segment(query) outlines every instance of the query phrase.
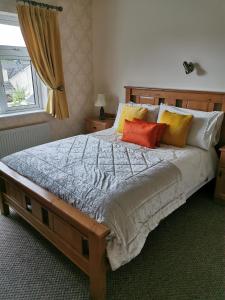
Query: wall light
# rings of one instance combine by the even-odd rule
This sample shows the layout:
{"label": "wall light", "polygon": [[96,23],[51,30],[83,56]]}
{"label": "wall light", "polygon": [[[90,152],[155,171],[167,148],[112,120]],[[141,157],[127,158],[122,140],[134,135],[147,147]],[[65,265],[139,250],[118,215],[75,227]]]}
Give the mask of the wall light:
{"label": "wall light", "polygon": [[183,64],[185,71],[186,74],[189,74],[194,71],[195,67],[193,63],[191,62],[187,63],[189,62],[184,61]]}

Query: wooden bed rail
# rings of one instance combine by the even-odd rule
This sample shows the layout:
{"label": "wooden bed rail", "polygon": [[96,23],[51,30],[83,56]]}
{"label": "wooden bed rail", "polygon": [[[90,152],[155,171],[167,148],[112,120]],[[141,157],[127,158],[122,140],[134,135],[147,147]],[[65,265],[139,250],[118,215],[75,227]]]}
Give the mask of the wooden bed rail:
{"label": "wooden bed rail", "polygon": [[77,209],[73,207],[51,193],[45,190],[0,162],[0,210],[2,214],[9,215],[9,207],[14,208],[17,212],[20,215],[46,238],[52,243],[72,261],[88,275],[90,279],[90,294],[92,299],[105,299],[106,291],[106,276],[108,264],[106,260],[106,237],[110,231],[108,227],[103,224],[98,223]]}

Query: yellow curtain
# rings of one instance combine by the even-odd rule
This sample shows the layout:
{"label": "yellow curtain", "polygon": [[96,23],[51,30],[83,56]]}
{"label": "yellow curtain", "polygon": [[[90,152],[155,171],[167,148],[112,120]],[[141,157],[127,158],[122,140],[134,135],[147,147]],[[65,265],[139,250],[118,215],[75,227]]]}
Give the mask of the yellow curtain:
{"label": "yellow curtain", "polygon": [[18,4],[17,8],[20,26],[31,60],[39,76],[49,89],[48,102],[46,111],[56,118],[60,119],[69,118],[68,106],[66,96],[64,81],[62,61],[60,37],[57,14],[57,11],[45,9],[46,8],[35,7],[31,5],[22,5]]}

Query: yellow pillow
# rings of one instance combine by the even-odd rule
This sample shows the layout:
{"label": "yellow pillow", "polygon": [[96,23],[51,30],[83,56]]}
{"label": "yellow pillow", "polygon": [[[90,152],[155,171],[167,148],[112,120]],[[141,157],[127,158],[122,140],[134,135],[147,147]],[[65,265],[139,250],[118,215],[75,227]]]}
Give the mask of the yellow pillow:
{"label": "yellow pillow", "polygon": [[186,142],[189,130],[193,116],[191,115],[183,115],[172,112],[166,111],[164,111],[161,115],[159,122],[161,123],[165,123],[170,126],[167,126],[166,128],[162,138],[162,143],[163,143],[179,147],[184,147],[186,144]]}
{"label": "yellow pillow", "polygon": [[117,132],[121,133],[123,132],[124,124],[125,120],[132,121],[134,118],[142,120],[147,116],[148,110],[147,108],[144,108],[140,106],[131,106],[125,105],[122,110],[117,129]]}

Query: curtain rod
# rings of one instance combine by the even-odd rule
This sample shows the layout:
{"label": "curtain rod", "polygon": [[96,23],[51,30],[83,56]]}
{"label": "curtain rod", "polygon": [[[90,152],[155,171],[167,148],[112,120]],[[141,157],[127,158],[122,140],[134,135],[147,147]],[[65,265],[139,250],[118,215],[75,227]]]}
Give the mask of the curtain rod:
{"label": "curtain rod", "polygon": [[28,0],[17,0],[17,2],[24,2],[24,4],[27,3],[30,5],[37,6],[39,6],[43,8],[51,9],[55,9],[61,12],[62,10],[63,12],[63,7],[59,6],[56,6],[47,4],[34,1]]}

